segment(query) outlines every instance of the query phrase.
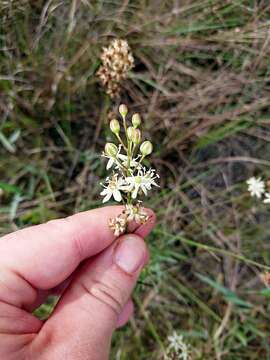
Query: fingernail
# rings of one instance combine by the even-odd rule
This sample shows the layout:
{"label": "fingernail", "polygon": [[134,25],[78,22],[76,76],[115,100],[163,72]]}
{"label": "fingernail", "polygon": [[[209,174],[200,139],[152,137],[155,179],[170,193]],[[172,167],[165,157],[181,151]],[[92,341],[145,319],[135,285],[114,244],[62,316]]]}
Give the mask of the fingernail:
{"label": "fingernail", "polygon": [[124,271],[130,274],[135,273],[138,269],[144,265],[146,257],[146,248],[144,243],[142,239],[136,236],[132,236],[126,235],[122,241],[120,242],[115,251],[114,258],[114,262]]}

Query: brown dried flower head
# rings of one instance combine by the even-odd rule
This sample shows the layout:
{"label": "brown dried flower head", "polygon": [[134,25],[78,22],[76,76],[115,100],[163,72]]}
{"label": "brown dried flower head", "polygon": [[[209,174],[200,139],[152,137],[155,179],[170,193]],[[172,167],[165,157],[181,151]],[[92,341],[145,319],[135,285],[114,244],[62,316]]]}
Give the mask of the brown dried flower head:
{"label": "brown dried flower head", "polygon": [[100,58],[102,63],[100,67],[97,72],[98,77],[107,94],[112,98],[116,97],[119,94],[121,82],[128,77],[128,73],[134,66],[134,59],[129,46],[126,40],[118,39],[114,39],[108,47],[104,47]]}

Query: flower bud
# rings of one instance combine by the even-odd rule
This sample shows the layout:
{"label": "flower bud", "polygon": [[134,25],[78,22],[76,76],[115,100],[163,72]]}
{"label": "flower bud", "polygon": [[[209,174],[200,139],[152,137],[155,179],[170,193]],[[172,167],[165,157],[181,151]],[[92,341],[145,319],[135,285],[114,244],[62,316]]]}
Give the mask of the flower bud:
{"label": "flower bud", "polygon": [[135,128],[131,126],[127,128],[127,136],[129,140],[132,140],[133,135],[132,135],[134,132]]}
{"label": "flower bud", "polygon": [[105,151],[106,155],[107,155],[111,157],[115,158],[118,152],[118,149],[116,145],[112,143],[106,143],[105,147]]}
{"label": "flower bud", "polygon": [[141,144],[140,149],[140,150],[143,156],[146,156],[152,153],[153,149],[153,146],[151,142],[149,141],[145,141]]}
{"label": "flower bud", "polygon": [[119,107],[119,112],[123,118],[127,115],[128,111],[128,109],[126,105],[125,104],[121,104]]}
{"label": "flower bud", "polygon": [[137,113],[135,113],[132,117],[132,123],[134,127],[135,128],[139,127],[141,123],[141,118],[139,114]]}
{"label": "flower bud", "polygon": [[115,134],[118,134],[120,131],[120,126],[118,120],[114,119],[115,120],[111,120],[110,123],[110,127],[111,131]]}
{"label": "flower bud", "polygon": [[141,140],[141,131],[138,129],[133,128],[132,136],[131,139],[134,144],[139,144]]}

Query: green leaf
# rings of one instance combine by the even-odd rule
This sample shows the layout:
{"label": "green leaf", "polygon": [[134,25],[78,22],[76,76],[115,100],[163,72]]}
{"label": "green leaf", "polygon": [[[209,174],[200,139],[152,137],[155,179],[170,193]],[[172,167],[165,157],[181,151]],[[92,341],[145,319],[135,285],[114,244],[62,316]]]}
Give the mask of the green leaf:
{"label": "green leaf", "polygon": [[196,276],[202,281],[206,283],[222,294],[227,301],[232,303],[238,306],[247,308],[251,308],[254,306],[253,305],[241,299],[231,290],[223,286],[219,283],[207,277],[197,273]]}
{"label": "green leaf", "polygon": [[214,130],[208,132],[199,139],[196,145],[196,148],[199,149],[203,148],[208,145],[211,144],[215,143],[222,140],[227,137],[241,131],[250,127],[255,123],[248,120],[244,120],[242,119],[240,120],[233,120],[218,128]]}
{"label": "green leaf", "polygon": [[0,190],[1,188],[4,192],[9,193],[15,193],[19,194],[21,192],[20,188],[17,187],[17,186],[9,184],[4,182],[0,182]]}
{"label": "green leaf", "polygon": [[10,139],[7,139],[5,135],[1,132],[0,133],[0,141],[5,149],[11,153],[15,153],[15,148],[9,140]]}
{"label": "green leaf", "polygon": [[264,288],[266,289],[262,289],[259,293],[261,295],[267,297],[265,298],[270,298],[270,288]]}

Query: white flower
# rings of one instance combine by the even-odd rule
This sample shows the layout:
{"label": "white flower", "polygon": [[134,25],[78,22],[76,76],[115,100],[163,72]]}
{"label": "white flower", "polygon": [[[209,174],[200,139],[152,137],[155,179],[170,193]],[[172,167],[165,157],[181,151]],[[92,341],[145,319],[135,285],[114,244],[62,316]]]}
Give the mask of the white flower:
{"label": "white flower", "polygon": [[127,221],[134,221],[138,224],[145,224],[149,218],[148,214],[146,213],[142,207],[139,202],[135,205],[127,204],[125,209],[125,213],[127,217]]}
{"label": "white flower", "polygon": [[[106,167],[106,170],[109,170],[114,164],[116,169],[120,169],[121,168],[120,164],[121,162],[124,167],[127,167],[128,163],[128,158],[126,155],[120,154],[121,149],[121,145],[120,144],[118,152],[116,156],[111,156],[105,153],[102,154],[102,156],[107,158],[108,160]],[[138,159],[131,159],[129,164],[130,168],[134,167],[133,168],[138,166],[139,165],[138,161],[135,161]]]}
{"label": "white flower", "polygon": [[169,345],[167,351],[173,351],[176,355],[177,353],[177,359],[188,360],[189,358],[189,346],[184,342],[183,337],[183,336],[174,331],[167,339],[169,343]]}
{"label": "white flower", "polygon": [[147,191],[151,190],[152,185],[157,186],[159,185],[155,183],[155,179],[159,177],[155,172],[153,169],[147,170],[144,168],[138,170],[137,174],[126,178],[125,180],[128,185],[125,188],[125,190],[132,193],[132,198],[135,199],[137,198],[138,192],[140,189],[146,195],[147,195]]}
{"label": "white flower", "polygon": [[109,201],[112,196],[113,196],[114,200],[119,202],[122,200],[122,196],[120,191],[123,190],[124,180],[123,178],[119,178],[118,180],[118,175],[116,174],[117,175],[113,175],[112,178],[107,180],[108,184],[108,186],[104,186],[104,188],[100,195],[105,196],[103,200],[103,203]]}
{"label": "white flower", "polygon": [[269,204],[270,202],[270,192],[266,193],[265,194],[265,199],[263,201],[264,203]]}
{"label": "white flower", "polygon": [[[128,163],[128,157],[126,155],[120,154],[119,153],[118,157],[122,162],[123,166],[127,167]],[[135,160],[137,159],[131,159],[129,164],[130,168],[135,167],[137,167],[139,163],[137,163],[139,162]],[[119,167],[119,165],[116,166]]]}
{"label": "white flower", "polygon": [[109,159],[106,166],[106,170],[109,170],[114,164],[117,160],[116,157],[112,157],[107,155],[104,157],[107,157]]}
{"label": "white flower", "polygon": [[120,156],[121,146],[121,144],[118,148],[118,154],[117,152],[116,156],[111,156],[104,152],[103,151],[102,156],[108,159],[107,165],[106,166],[106,170],[108,170],[115,164],[117,164],[119,156]]}
{"label": "white flower", "polygon": [[121,215],[120,215],[115,218],[111,218],[109,221],[109,227],[114,231],[114,235],[118,237],[126,231],[127,223],[127,219],[125,216]]}
{"label": "white flower", "polygon": [[248,185],[248,191],[250,192],[251,196],[254,196],[260,199],[265,192],[265,185],[263,181],[259,178],[251,177],[251,178],[246,181],[246,182]]}

